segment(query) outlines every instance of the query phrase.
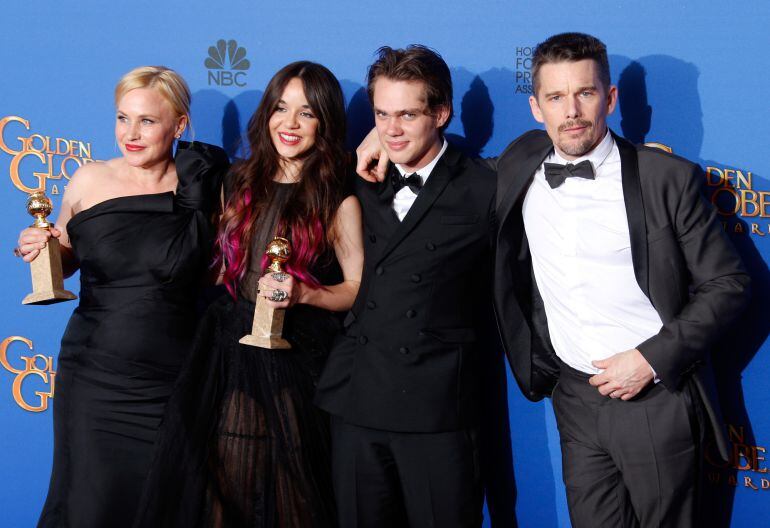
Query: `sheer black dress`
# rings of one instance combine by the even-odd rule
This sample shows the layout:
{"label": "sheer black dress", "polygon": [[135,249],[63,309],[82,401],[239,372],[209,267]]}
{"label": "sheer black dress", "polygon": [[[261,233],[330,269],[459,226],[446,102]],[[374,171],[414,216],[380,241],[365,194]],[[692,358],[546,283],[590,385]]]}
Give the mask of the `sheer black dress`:
{"label": "sheer black dress", "polygon": [[217,204],[222,177],[228,166],[227,156],[221,149],[198,143],[180,143],[175,161],[179,180],[176,192],[112,198],[74,215],[66,226],[74,253],[80,264],[80,300],[63,335],[58,362],[54,408],[54,444],[53,467],[47,498],[38,526],[54,528],[131,527],[152,456],[154,441],[166,402],[194,337],[196,321],[195,302],[209,264],[214,231],[210,221]]}
{"label": "sheer black dress", "polygon": [[[158,448],[137,519],[136,527],[266,527],[297,528],[334,527],[336,520],[331,479],[328,416],[312,405],[314,388],[333,339],[341,327],[340,315],[308,305],[296,305],[286,311],[283,335],[292,345],[290,350],[270,350],[238,344],[239,339],[251,331],[258,278],[262,275],[261,258],[268,241],[275,235],[276,220],[297,185],[275,183],[270,209],[263,216],[253,237],[249,272],[241,285],[237,301],[227,294],[210,306],[201,324],[193,350],[170,400],[159,437]],[[323,285],[342,283],[342,272],[332,250],[320,256],[311,272]]]}

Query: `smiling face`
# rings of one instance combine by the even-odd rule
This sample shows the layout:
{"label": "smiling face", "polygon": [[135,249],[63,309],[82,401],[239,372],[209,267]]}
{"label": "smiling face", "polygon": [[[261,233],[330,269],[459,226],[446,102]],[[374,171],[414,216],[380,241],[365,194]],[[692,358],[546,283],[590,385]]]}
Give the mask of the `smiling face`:
{"label": "smiling face", "polygon": [[285,87],[268,123],[271,140],[279,156],[285,160],[300,163],[304,155],[314,146],[319,122],[306,97],[303,82],[298,78],[292,78]]}
{"label": "smiling face", "polygon": [[582,156],[591,151],[604,138],[607,129],[606,117],[613,112],[617,101],[617,90],[615,86],[605,87],[601,81],[598,64],[592,58],[573,62],[567,61],[543,64],[538,73],[538,93],[529,98],[532,113],[537,121],[544,124],[547,132],[559,154],[567,160],[572,160]]}
{"label": "smiling face", "polygon": [[150,88],[136,88],[125,93],[118,101],[115,130],[116,139],[125,160],[130,166],[146,168],[171,158],[172,147],[175,137],[183,132],[187,123],[187,117],[176,115],[168,101],[157,90]]}
{"label": "smiling face", "polygon": [[432,112],[428,109],[424,83],[417,81],[398,81],[380,77],[375,82],[373,92],[373,104],[375,116],[375,124],[379,138],[391,161],[400,164],[408,171],[418,170],[432,161],[439,153],[443,144],[440,129],[446,122],[449,116],[449,110],[443,106]]}

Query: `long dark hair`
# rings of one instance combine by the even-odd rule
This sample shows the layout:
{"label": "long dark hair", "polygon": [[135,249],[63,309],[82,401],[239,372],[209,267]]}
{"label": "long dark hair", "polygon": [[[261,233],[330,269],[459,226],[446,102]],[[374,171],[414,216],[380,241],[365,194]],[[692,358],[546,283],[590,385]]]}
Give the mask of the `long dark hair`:
{"label": "long dark hair", "polygon": [[309,270],[320,254],[333,245],[334,235],[333,222],[336,211],[344,196],[344,178],[347,155],[344,146],[346,120],[343,95],[338,81],[326,67],[305,60],[289,64],[276,73],[267,86],[259,106],[249,122],[247,133],[249,148],[248,157],[233,168],[232,192],[225,205],[216,242],[217,258],[215,265],[225,265],[224,282],[233,296],[238,283],[244,276],[249,264],[249,247],[256,223],[272,198],[276,185],[273,180],[281,161],[270,136],[269,121],[276,108],[286,86],[294,77],[301,80],[307,101],[318,121],[314,144],[304,156],[298,186],[280,216],[277,230],[280,235],[292,234],[292,255],[286,266],[288,271],[307,284],[318,288],[319,283]]}

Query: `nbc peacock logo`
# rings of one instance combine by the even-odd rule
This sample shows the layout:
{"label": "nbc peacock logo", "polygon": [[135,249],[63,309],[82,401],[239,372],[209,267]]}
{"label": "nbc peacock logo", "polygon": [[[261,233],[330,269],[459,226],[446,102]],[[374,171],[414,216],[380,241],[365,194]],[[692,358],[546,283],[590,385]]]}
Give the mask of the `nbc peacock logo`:
{"label": "nbc peacock logo", "polygon": [[236,40],[232,39],[228,40],[220,39],[214,46],[210,46],[208,50],[208,56],[203,63],[208,70],[208,84],[220,86],[235,86],[242,87],[246,85],[246,72],[250,67],[250,62],[246,57],[247,50],[243,47],[239,46]]}

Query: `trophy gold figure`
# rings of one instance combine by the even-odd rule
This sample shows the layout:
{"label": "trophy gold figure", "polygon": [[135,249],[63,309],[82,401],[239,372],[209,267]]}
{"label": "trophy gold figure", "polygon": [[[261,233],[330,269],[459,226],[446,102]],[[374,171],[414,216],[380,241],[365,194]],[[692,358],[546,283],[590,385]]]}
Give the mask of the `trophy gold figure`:
{"label": "trophy gold figure", "polygon": [[[73,293],[64,289],[60,247],[58,239],[50,237],[44,248],[40,250],[39,254],[30,264],[33,291],[23,299],[22,304],[50,304],[78,298]],[[54,225],[46,220],[51,213],[53,209],[51,200],[41,191],[30,194],[25,208],[35,219],[31,227],[51,230],[49,229]]]}
{"label": "trophy gold figure", "polygon": [[[264,297],[257,295],[253,324],[251,333],[241,338],[238,343],[269,349],[291,349],[290,343],[282,337],[285,310],[270,307]],[[272,273],[283,272],[281,265],[287,261],[291,253],[291,247],[288,240],[277,236],[267,246],[266,253],[271,262],[267,269]]]}

